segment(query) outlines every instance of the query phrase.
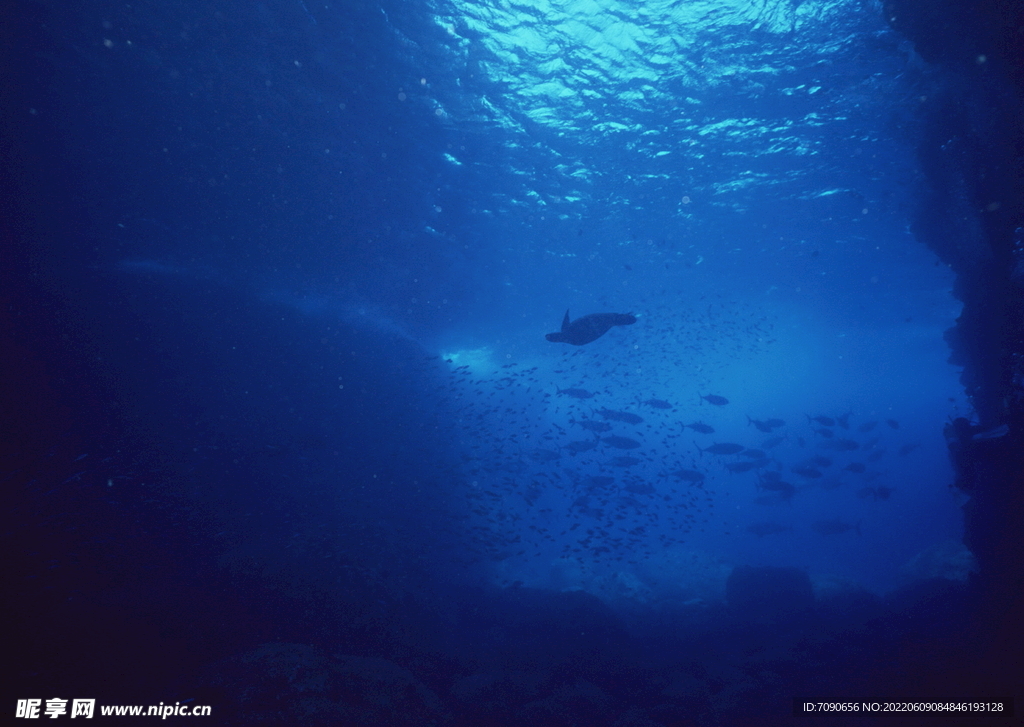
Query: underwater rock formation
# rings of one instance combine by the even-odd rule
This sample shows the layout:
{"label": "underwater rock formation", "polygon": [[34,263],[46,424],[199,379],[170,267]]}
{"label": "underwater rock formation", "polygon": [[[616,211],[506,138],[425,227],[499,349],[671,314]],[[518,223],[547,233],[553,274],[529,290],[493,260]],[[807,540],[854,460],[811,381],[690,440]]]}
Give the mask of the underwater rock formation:
{"label": "underwater rock formation", "polygon": [[916,580],[924,580],[934,578],[942,578],[954,581],[967,581],[970,573],[977,572],[977,564],[973,555],[962,543],[952,540],[946,540],[916,555],[905,564],[902,570],[907,577]]}

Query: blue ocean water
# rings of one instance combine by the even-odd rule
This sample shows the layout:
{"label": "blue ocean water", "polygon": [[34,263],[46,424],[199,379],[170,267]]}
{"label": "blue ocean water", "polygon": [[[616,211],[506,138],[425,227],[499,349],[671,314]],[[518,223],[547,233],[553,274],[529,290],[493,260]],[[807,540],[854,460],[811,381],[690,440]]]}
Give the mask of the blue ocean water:
{"label": "blue ocean water", "polygon": [[[981,555],[1014,550],[974,513],[999,513],[1012,523],[1017,501],[980,497],[978,482],[1015,481],[1014,460],[981,476],[982,447],[1019,441],[1019,282],[1012,271],[1021,189],[1010,185],[1018,95],[1010,53],[980,20],[964,25],[962,46],[926,41],[958,34],[923,9],[870,2],[355,2],[219,0],[211,5],[20,3],[12,14],[4,111],[8,258],[4,276],[7,439],[0,474],[12,498],[9,538],[19,637],[17,699],[97,696],[102,704],[209,703],[219,724],[460,725],[645,725],[791,724],[794,700],[993,699],[1010,694],[1018,665],[987,658],[1000,636],[984,605],[1017,583]],[[607,312],[636,317],[581,345],[544,339],[569,321]],[[827,724],[874,723],[872,715],[840,714]]]}

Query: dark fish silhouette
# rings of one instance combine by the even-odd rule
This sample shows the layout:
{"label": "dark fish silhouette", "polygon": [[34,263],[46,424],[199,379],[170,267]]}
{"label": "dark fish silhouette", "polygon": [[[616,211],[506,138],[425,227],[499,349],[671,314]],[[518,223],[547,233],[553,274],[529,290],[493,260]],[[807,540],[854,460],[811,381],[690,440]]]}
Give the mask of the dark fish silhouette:
{"label": "dark fish silhouette", "polygon": [[641,402],[645,405],[660,409],[672,409],[672,404],[666,401],[657,399],[651,399]]}
{"label": "dark fish silhouette", "polygon": [[883,486],[879,486],[875,488],[875,500],[888,500],[891,493],[895,491],[895,487]]}
{"label": "dark fish silhouette", "polygon": [[818,478],[822,476],[822,473],[818,470],[812,467],[806,466],[798,466],[790,468],[793,472],[802,476],[810,478]]}
{"label": "dark fish silhouette", "polygon": [[631,493],[640,494],[653,494],[657,491],[650,483],[644,482],[636,482],[626,485],[625,489]]}
{"label": "dark fish silhouette", "polygon": [[736,454],[746,449],[744,446],[733,443],[715,443],[708,447],[702,449],[694,443],[695,446],[701,453],[706,452],[716,455],[727,455]]}
{"label": "dark fish silhouette", "polygon": [[[624,496],[620,496],[616,498],[617,505],[615,509],[621,509],[624,507],[633,507],[639,510],[643,508],[643,505],[632,497]],[[611,552],[607,547],[604,551],[597,550],[594,552]]]}
{"label": "dark fish silhouette", "polygon": [[595,394],[580,388],[573,388],[561,389],[556,387],[556,393],[559,395],[565,395],[570,397],[579,399],[592,398]]}
{"label": "dark fish silhouette", "polygon": [[540,463],[545,463],[559,459],[562,455],[558,452],[540,448],[531,452],[530,456],[533,461]]}
{"label": "dark fish silhouette", "polygon": [[767,433],[772,433],[772,428],[767,422],[759,420],[753,419],[747,414],[748,426],[751,425],[755,426],[758,430]]}
{"label": "dark fish silhouette", "polygon": [[597,446],[599,440],[595,439],[593,440],[582,440],[569,442],[565,447],[574,456],[579,453],[591,450]]}
{"label": "dark fish silhouette", "polygon": [[698,394],[701,400],[706,401],[710,404],[717,406],[723,406],[729,404],[729,400],[722,396],[713,394],[703,395],[704,396]]}
{"label": "dark fish silhouette", "polygon": [[611,430],[611,425],[606,422],[598,422],[590,420],[570,420],[570,423],[579,425],[585,429],[596,432],[606,432]]}
{"label": "dark fish silhouette", "polygon": [[682,425],[686,428],[690,428],[698,432],[708,434],[715,432],[714,428],[702,422],[697,422],[692,424],[686,425]]}
{"label": "dark fish silhouette", "polygon": [[632,424],[638,424],[643,422],[643,418],[638,415],[627,412],[616,411],[603,408],[594,412],[607,420],[621,421]]}
{"label": "dark fish silhouette", "polygon": [[633,314],[601,313],[587,315],[570,322],[568,309],[563,320],[560,332],[547,334],[545,339],[551,342],[563,342],[578,346],[584,345],[593,341],[605,334],[611,327],[619,325],[630,325],[635,323],[637,319]]}
{"label": "dark fish silhouette", "polygon": [[670,473],[670,475],[689,482],[702,482],[705,478],[704,474],[693,470],[679,469]]}
{"label": "dark fish silhouette", "polygon": [[796,487],[787,481],[779,480],[767,480],[762,477],[759,484],[759,489],[767,490],[783,494],[787,497],[791,497],[796,491]]}
{"label": "dark fish silhouette", "polygon": [[640,442],[632,439],[615,435],[605,437],[601,440],[606,444],[613,447],[623,449],[633,449],[641,446]]}
{"label": "dark fish silhouette", "polygon": [[607,464],[611,466],[622,467],[629,467],[641,463],[639,458],[627,456],[618,456],[612,458]]}

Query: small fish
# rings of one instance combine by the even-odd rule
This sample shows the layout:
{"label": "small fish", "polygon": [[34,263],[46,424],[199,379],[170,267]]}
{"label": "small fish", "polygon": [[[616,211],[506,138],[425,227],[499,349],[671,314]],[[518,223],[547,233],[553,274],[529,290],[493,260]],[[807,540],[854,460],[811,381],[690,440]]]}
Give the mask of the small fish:
{"label": "small fish", "polygon": [[723,396],[711,394],[706,395],[699,395],[700,399],[716,406],[723,406],[729,404],[729,400]]}
{"label": "small fish", "polygon": [[790,469],[795,473],[808,478],[818,478],[822,477],[822,472],[812,467],[797,466]]}
{"label": "small fish", "polygon": [[818,455],[807,460],[814,465],[818,467],[828,467],[832,465],[832,459],[824,456]]}
{"label": "small fish", "polygon": [[530,458],[535,462],[544,463],[556,460],[561,458],[561,454],[555,451],[544,449],[536,449],[530,453]]}
{"label": "small fish", "polygon": [[632,449],[640,447],[641,443],[635,440],[628,438],[615,435],[604,437],[601,441],[612,447],[623,449]]}
{"label": "small fish", "polygon": [[706,448],[701,448],[694,443],[697,448],[701,453],[706,452],[716,455],[726,455],[737,454],[746,448],[742,445],[731,443],[716,443]]}
{"label": "small fish", "polygon": [[900,456],[904,456],[908,454],[920,446],[918,442],[904,445],[899,449],[898,453]]}
{"label": "small fish", "polygon": [[866,466],[864,463],[856,462],[852,462],[846,466],[841,469],[848,471],[852,473],[862,473],[866,470]]}
{"label": "small fish", "polygon": [[834,436],[834,432],[830,429],[824,428],[820,428],[812,430],[816,433],[825,438],[831,438]]}
{"label": "small fish", "polygon": [[853,412],[846,412],[848,413],[836,417],[836,421],[839,426],[844,430],[849,429],[849,418]]}
{"label": "small fish", "polygon": [[808,423],[816,422],[826,427],[831,427],[835,426],[835,419],[825,416],[821,416],[811,417],[805,414],[808,420]]}
{"label": "small fish", "polygon": [[654,494],[656,491],[652,485],[646,482],[637,482],[628,484],[625,488],[628,491],[635,494]]}
{"label": "small fish", "polygon": [[782,480],[768,481],[761,479],[759,487],[762,489],[779,493],[786,493],[790,498],[796,491],[796,487],[790,483]]}
{"label": "small fish", "polygon": [[875,488],[876,500],[888,500],[891,493],[895,491],[896,488],[887,486],[879,486]]}
{"label": "small fish", "polygon": [[595,394],[586,390],[578,388],[571,388],[561,389],[556,387],[557,395],[563,395],[578,399],[585,399],[594,397]]}
{"label": "small fish", "polygon": [[709,434],[715,432],[714,428],[702,422],[696,422],[692,424],[684,425],[684,428],[689,428],[700,433]]}
{"label": "small fish", "polygon": [[627,456],[618,456],[611,459],[608,463],[609,466],[622,467],[631,467],[642,462],[639,458]]}
{"label": "small fish", "polygon": [[901,428],[899,422],[893,419],[885,419],[886,422],[893,430]]}
{"label": "small fish", "polygon": [[763,459],[766,457],[766,453],[759,449],[745,449],[741,454],[741,456],[753,459]]}
{"label": "small fish", "polygon": [[608,420],[619,421],[632,424],[638,424],[644,421],[642,417],[628,412],[610,410],[606,408],[602,408],[595,413]]}
{"label": "small fish", "polygon": [[672,476],[685,481],[694,482],[703,482],[706,476],[701,472],[685,469],[680,469],[672,472],[669,474]]}
{"label": "small fish", "polygon": [[578,425],[587,430],[595,432],[605,432],[611,430],[611,425],[606,422],[598,422],[590,420],[570,420],[570,423]]}
{"label": "small fish", "polygon": [[588,490],[601,489],[608,487],[614,483],[614,478],[606,476],[590,476],[585,479],[584,483]]}
{"label": "small fish", "polygon": [[673,408],[673,405],[666,401],[657,399],[650,399],[642,402],[642,403],[653,408],[662,409],[669,409]]}
{"label": "small fish", "polygon": [[877,426],[878,422],[876,421],[871,421],[861,424],[856,430],[861,433],[867,433],[873,430]]}
{"label": "small fish", "polygon": [[594,449],[600,440],[594,439],[592,440],[570,441],[565,447],[574,456],[577,454]]}
{"label": "small fish", "polygon": [[725,465],[726,469],[734,473],[741,473],[749,471],[758,467],[761,463],[754,461],[742,461],[738,462],[732,462]]}

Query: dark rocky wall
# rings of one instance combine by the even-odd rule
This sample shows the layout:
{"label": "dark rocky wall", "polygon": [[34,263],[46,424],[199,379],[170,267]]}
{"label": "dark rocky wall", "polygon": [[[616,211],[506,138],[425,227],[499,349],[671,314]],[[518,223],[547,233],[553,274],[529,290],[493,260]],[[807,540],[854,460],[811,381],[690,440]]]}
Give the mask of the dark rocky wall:
{"label": "dark rocky wall", "polygon": [[965,507],[965,542],[977,557],[981,570],[977,583],[979,625],[988,638],[994,667],[1019,670],[1023,630],[1019,623],[1024,604],[1024,340],[1024,4],[1010,0],[972,2],[921,0],[888,0],[884,14],[895,29],[913,41],[918,54],[941,70],[944,92],[926,101],[927,131],[917,150],[930,186],[913,226],[919,239],[930,246],[958,275],[955,293],[965,306],[956,326],[947,333],[954,363],[964,367],[962,380],[977,412],[978,423],[946,427],[959,488],[972,497]]}

